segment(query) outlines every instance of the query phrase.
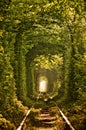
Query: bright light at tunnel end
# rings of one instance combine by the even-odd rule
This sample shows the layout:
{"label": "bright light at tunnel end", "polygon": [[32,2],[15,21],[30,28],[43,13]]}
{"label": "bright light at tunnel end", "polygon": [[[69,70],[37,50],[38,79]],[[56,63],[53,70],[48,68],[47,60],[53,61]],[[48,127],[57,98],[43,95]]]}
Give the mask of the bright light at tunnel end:
{"label": "bright light at tunnel end", "polygon": [[40,80],[39,83],[39,92],[44,93],[48,92],[47,91],[47,81],[45,80]]}

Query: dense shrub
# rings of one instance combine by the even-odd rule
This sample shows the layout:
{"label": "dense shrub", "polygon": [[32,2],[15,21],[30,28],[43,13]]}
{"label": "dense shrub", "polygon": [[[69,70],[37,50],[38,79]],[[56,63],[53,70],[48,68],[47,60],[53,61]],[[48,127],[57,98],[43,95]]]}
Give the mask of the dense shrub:
{"label": "dense shrub", "polygon": [[0,130],[16,130],[16,127],[13,125],[15,124],[13,124],[9,121],[4,118],[3,117],[0,113]]}

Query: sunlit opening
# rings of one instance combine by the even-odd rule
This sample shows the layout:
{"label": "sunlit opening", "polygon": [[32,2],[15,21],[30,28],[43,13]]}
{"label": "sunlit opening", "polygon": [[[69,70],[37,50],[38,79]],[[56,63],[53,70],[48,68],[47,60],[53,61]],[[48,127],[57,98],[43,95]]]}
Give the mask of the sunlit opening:
{"label": "sunlit opening", "polygon": [[39,92],[43,93],[47,92],[47,87],[48,83],[46,78],[44,77],[40,77],[39,82]]}
{"label": "sunlit opening", "polygon": [[39,85],[39,91],[42,92],[46,92],[47,90],[46,81],[44,80],[40,82]]}

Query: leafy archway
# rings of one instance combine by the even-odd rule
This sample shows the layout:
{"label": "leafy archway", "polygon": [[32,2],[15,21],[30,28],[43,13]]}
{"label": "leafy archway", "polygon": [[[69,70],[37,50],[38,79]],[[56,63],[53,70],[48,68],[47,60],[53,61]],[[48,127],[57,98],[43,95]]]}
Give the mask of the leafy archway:
{"label": "leafy archway", "polygon": [[[35,99],[38,93],[36,91],[36,83],[37,77],[39,74],[46,75],[47,75],[48,78],[50,83],[49,86],[50,84],[49,88],[50,86],[50,91],[49,93],[51,97],[57,97],[58,100],[56,101],[59,102],[60,100],[60,103],[63,99],[60,98],[63,97],[64,97],[64,100],[65,100],[65,90],[67,94],[67,90],[64,85],[63,87],[62,85],[64,80],[63,73],[62,68],[63,70],[63,61],[64,57],[63,55],[63,51],[61,51],[61,48],[57,46],[57,44],[42,43],[38,45],[33,47],[26,55],[26,82],[27,94],[29,98],[33,99],[35,95]],[[54,82],[54,86],[53,84]]]}

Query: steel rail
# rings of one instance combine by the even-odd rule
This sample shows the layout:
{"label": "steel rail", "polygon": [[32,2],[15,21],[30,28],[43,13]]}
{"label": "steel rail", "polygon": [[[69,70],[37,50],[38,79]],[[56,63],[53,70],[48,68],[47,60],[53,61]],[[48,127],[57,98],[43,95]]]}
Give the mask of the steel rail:
{"label": "steel rail", "polygon": [[[62,117],[70,128],[71,130],[75,130],[75,129],[72,125],[70,121],[68,119],[64,114],[60,108],[58,107],[57,107]],[[27,112],[25,116],[21,122],[18,128],[16,129],[18,130],[22,130],[22,128],[27,117],[30,113],[32,108],[34,107],[32,106]],[[57,106],[57,105],[56,104],[56,106]]]}
{"label": "steel rail", "polygon": [[21,130],[27,117],[30,113],[32,108],[32,106],[27,112],[25,116],[17,129],[17,130]]}
{"label": "steel rail", "polygon": [[58,108],[61,115],[65,121],[71,129],[71,130],[75,130],[75,129],[72,125],[68,119],[61,110],[62,109]]}

